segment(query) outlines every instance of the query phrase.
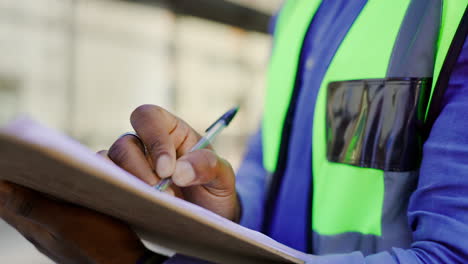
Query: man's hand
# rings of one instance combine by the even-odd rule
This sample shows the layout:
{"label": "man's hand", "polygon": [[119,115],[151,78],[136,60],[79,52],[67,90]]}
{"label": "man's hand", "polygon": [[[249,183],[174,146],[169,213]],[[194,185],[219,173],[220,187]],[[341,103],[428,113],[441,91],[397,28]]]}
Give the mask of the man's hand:
{"label": "man's hand", "polygon": [[210,146],[206,149],[189,152],[201,137],[185,122],[160,107],[152,105],[144,105],[137,108],[131,115],[131,123],[142,142],[130,135],[122,137],[115,142],[109,150],[108,155],[111,160],[121,167],[152,186],[157,184],[163,178],[172,177],[174,184],[170,191],[177,196],[188,201],[201,206],[233,221],[239,220],[239,206],[235,189],[235,178],[233,170],[228,162],[216,155]]}
{"label": "man's hand", "polygon": [[39,193],[17,185],[5,182],[0,182],[0,217],[16,229],[41,252],[58,263],[83,264],[125,264],[134,263],[147,252],[140,240],[128,226],[112,218],[90,210],[51,199]]}
{"label": "man's hand", "polygon": [[[132,136],[125,136],[118,139],[108,151],[100,151],[100,155],[110,159],[119,166],[151,185],[157,184],[161,178],[172,177],[175,186],[172,186],[170,192],[179,197],[208,209],[235,222],[239,216],[239,207],[235,189],[235,180],[233,171],[229,163],[217,156],[210,147],[188,153],[191,148],[201,137],[183,121],[158,106],[144,105],[136,109],[131,116],[131,124],[143,142]],[[58,263],[97,264],[106,263],[121,264],[134,263],[147,252],[140,240],[128,226],[108,216],[87,209],[51,199],[39,193],[11,183],[0,182],[0,217],[14,227],[40,251]],[[155,255],[154,257],[164,261],[164,257]]]}

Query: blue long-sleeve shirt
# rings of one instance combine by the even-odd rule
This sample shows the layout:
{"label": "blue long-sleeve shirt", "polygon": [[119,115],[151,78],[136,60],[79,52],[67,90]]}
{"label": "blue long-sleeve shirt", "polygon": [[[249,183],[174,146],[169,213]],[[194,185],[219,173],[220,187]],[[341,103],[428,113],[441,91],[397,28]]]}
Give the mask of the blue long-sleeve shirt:
{"label": "blue long-sleeve shirt", "polygon": [[[410,249],[402,249],[396,248],[389,252],[383,252],[365,257],[358,252],[350,254],[312,258],[310,263],[351,264],[377,263],[382,264],[426,264],[433,263],[442,264],[468,263],[468,108],[468,41],[466,41],[450,79],[443,101],[443,108],[433,127],[429,138],[425,143],[418,187],[411,198],[408,210],[408,221],[413,230],[413,237],[414,241]],[[237,174],[238,190],[241,198],[243,213],[241,224],[253,229],[259,230],[262,222],[263,203],[265,198],[265,191],[269,180],[262,164],[262,150],[261,135],[259,131],[251,138],[244,162]]]}
{"label": "blue long-sleeve shirt", "polygon": [[[411,197],[408,212],[408,221],[413,231],[414,241],[410,249],[393,248],[393,250],[366,256],[359,252],[333,256],[311,257],[310,263],[363,264],[363,263],[396,264],[445,263],[468,263],[468,117],[466,113],[468,109],[468,41],[466,41],[453,71],[444,98],[442,111],[438,117],[424,146],[418,187]],[[237,175],[237,183],[243,210],[242,224],[250,228],[259,230],[263,220],[262,215],[266,189],[270,180],[262,165],[262,153],[261,132],[251,138],[245,160]],[[299,70],[299,80],[301,94],[309,103],[314,102],[317,91],[310,90],[320,88],[308,82],[320,69],[304,66],[308,64],[305,58],[315,57],[313,52],[323,52],[323,48],[316,45],[327,45],[316,41],[329,26],[326,22],[338,20],[343,15],[339,10],[352,10],[359,11],[365,1],[325,0],[317,12],[306,37],[302,52]],[[306,129],[296,133],[304,133],[304,138],[310,138],[311,131]],[[298,105],[297,112],[306,111]],[[308,177],[308,171],[303,173]],[[306,148],[311,149],[309,144]]]}

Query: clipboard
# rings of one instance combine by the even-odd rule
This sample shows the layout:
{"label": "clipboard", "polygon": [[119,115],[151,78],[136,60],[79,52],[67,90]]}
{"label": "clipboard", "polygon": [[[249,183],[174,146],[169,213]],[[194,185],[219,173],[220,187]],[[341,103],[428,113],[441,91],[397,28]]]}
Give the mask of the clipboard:
{"label": "clipboard", "polygon": [[305,263],[306,254],[288,247],[260,233],[241,226],[203,208],[167,194],[159,192],[132,175],[73,140],[28,118],[19,118],[0,130],[0,179],[7,180],[55,197],[65,201],[83,206],[109,215],[129,223],[146,243],[160,245],[178,253],[200,258],[217,263],[244,263],[248,264],[275,263]]}

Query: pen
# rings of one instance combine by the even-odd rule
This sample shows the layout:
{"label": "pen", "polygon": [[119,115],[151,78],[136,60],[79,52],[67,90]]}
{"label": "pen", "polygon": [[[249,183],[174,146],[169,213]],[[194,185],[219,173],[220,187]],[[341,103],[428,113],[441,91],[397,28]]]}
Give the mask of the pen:
{"label": "pen", "polygon": [[[239,108],[240,107],[234,107],[225,113],[210,126],[205,131],[206,134],[191,148],[189,152],[205,148],[224,128],[228,126],[237,113]],[[165,191],[167,187],[172,184],[172,180],[170,177],[164,179],[158,184],[154,188],[159,191]]]}

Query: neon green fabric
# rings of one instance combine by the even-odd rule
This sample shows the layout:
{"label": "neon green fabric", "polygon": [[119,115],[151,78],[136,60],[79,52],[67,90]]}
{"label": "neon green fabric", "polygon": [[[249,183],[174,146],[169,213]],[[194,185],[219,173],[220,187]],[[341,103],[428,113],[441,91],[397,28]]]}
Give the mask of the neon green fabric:
{"label": "neon green fabric", "polygon": [[278,19],[278,26],[275,34],[277,38],[275,42],[268,75],[264,117],[262,127],[264,132],[262,135],[263,145],[268,147],[263,153],[265,169],[271,172],[275,170],[279,152],[283,124],[285,119],[295,83],[297,69],[303,42],[309,25],[313,17],[321,2],[320,0],[295,0],[291,1],[287,1]]}
{"label": "neon green fabric", "polygon": [[[468,0],[450,0],[452,1],[444,0],[443,2],[442,17],[442,22],[441,29],[439,33],[438,50],[436,55],[436,59],[434,69],[433,80],[429,101],[430,102],[432,101],[432,97],[434,90],[435,85],[439,75],[446,56],[453,38],[459,25],[464,12],[468,5]],[[426,113],[426,119],[428,112],[429,108],[428,106]]]}
{"label": "neon green fabric", "polygon": [[[313,191],[312,218],[311,229],[322,235],[335,235],[348,232],[358,232],[363,234],[382,235],[381,223],[384,194],[384,171],[329,162],[326,157],[326,89],[329,82],[360,79],[385,78],[393,47],[406,12],[411,0],[376,1],[368,1],[338,49],[323,80],[316,102],[313,124]],[[264,166],[270,172],[275,172],[281,140],[281,135],[295,82],[297,67],[303,41],[310,23],[321,1],[288,0],[278,20],[274,50],[269,70],[267,94],[262,131]],[[452,40],[468,2],[468,0],[445,0],[443,8],[442,22],[436,58],[433,84],[436,81]]]}

